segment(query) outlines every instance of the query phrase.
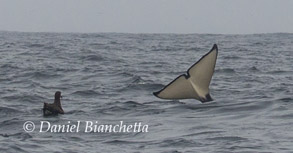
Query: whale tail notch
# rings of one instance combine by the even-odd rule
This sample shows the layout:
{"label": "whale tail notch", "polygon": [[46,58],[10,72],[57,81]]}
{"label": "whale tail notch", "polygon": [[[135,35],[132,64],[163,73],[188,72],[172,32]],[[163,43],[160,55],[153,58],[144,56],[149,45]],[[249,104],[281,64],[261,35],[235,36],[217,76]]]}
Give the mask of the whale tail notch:
{"label": "whale tail notch", "polygon": [[194,64],[188,69],[187,74],[183,74],[179,76],[159,91],[152,93],[157,97],[163,99],[196,99],[204,103],[205,102],[211,101],[213,100],[210,95],[209,91],[209,87],[214,71],[218,52],[218,48],[216,44],[214,44],[213,48],[198,61]]}

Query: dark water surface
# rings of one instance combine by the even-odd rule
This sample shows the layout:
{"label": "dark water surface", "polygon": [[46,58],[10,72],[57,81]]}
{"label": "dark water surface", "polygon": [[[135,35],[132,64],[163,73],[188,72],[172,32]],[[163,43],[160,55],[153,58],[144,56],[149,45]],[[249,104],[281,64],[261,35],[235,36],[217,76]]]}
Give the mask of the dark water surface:
{"label": "dark water surface", "polygon": [[[165,34],[73,34],[0,32],[0,124],[0,152],[130,152],[277,152],[293,152],[293,34],[219,35],[193,34],[187,35]],[[153,96],[152,92],[159,90],[179,75],[183,73],[204,54],[209,51],[214,43],[218,44],[219,52],[216,68],[210,87],[214,102],[203,104],[195,100],[162,100]],[[101,124],[116,124],[122,121],[126,124],[132,124],[138,122],[148,125],[148,132],[110,133],[81,132],[77,133],[60,132],[56,133],[47,132],[39,133],[40,121],[48,121],[52,124],[76,123],[78,121],[97,121]],[[53,102],[54,94],[57,89],[61,91],[63,96],[62,103],[66,114],[53,117],[43,117],[41,109],[44,102]],[[36,124],[35,132],[28,133],[23,130],[23,123],[30,120]]]}

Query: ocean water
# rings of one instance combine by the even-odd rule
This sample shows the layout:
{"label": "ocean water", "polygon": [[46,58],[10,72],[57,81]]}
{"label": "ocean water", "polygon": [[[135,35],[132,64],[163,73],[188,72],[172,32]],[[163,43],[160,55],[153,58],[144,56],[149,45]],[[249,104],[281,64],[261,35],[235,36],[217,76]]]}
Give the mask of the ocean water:
{"label": "ocean water", "polygon": [[[280,33],[272,34],[237,35],[185,34],[130,34],[108,33],[89,34],[0,32],[0,152],[150,152],[248,152],[271,152],[286,153],[293,152],[293,34]],[[214,75],[210,85],[211,95],[214,101],[202,104],[196,100],[161,100],[151,94],[159,90],[179,75],[185,73],[188,68],[212,48],[213,44],[217,44],[219,49],[218,57]],[[95,125],[111,124],[116,125],[122,122],[128,126],[137,123],[148,126],[147,131],[133,132],[85,132],[87,120]],[[63,96],[61,100],[65,115],[46,117],[42,115],[43,102],[53,103],[55,91],[61,91]],[[72,128],[80,122],[80,132],[56,131],[50,130],[53,125],[67,125]],[[35,125],[34,132],[27,132],[23,129],[33,127],[24,125],[25,121],[32,121]],[[46,121],[43,127],[41,127],[41,121]]]}

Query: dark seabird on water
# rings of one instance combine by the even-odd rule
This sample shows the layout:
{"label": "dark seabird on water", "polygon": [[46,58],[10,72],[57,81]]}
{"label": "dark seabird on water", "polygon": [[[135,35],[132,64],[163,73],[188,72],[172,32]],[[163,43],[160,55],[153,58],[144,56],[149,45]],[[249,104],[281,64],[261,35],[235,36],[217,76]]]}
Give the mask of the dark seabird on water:
{"label": "dark seabird on water", "polygon": [[46,103],[44,103],[43,112],[44,116],[53,115],[64,114],[64,112],[61,105],[61,102],[60,98],[62,98],[60,90],[59,92],[58,90],[55,94],[55,96],[54,103],[50,104]]}

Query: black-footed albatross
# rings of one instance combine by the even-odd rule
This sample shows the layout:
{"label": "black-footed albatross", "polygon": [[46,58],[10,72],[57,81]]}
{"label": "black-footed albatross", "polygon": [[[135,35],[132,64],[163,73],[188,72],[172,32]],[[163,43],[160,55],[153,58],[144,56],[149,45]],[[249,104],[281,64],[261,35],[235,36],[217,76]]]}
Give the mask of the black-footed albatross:
{"label": "black-footed albatross", "polygon": [[60,90],[59,92],[58,90],[55,94],[55,96],[54,103],[50,104],[46,103],[44,103],[43,112],[44,116],[53,115],[64,114],[64,112],[62,108],[60,98],[62,98]]}

